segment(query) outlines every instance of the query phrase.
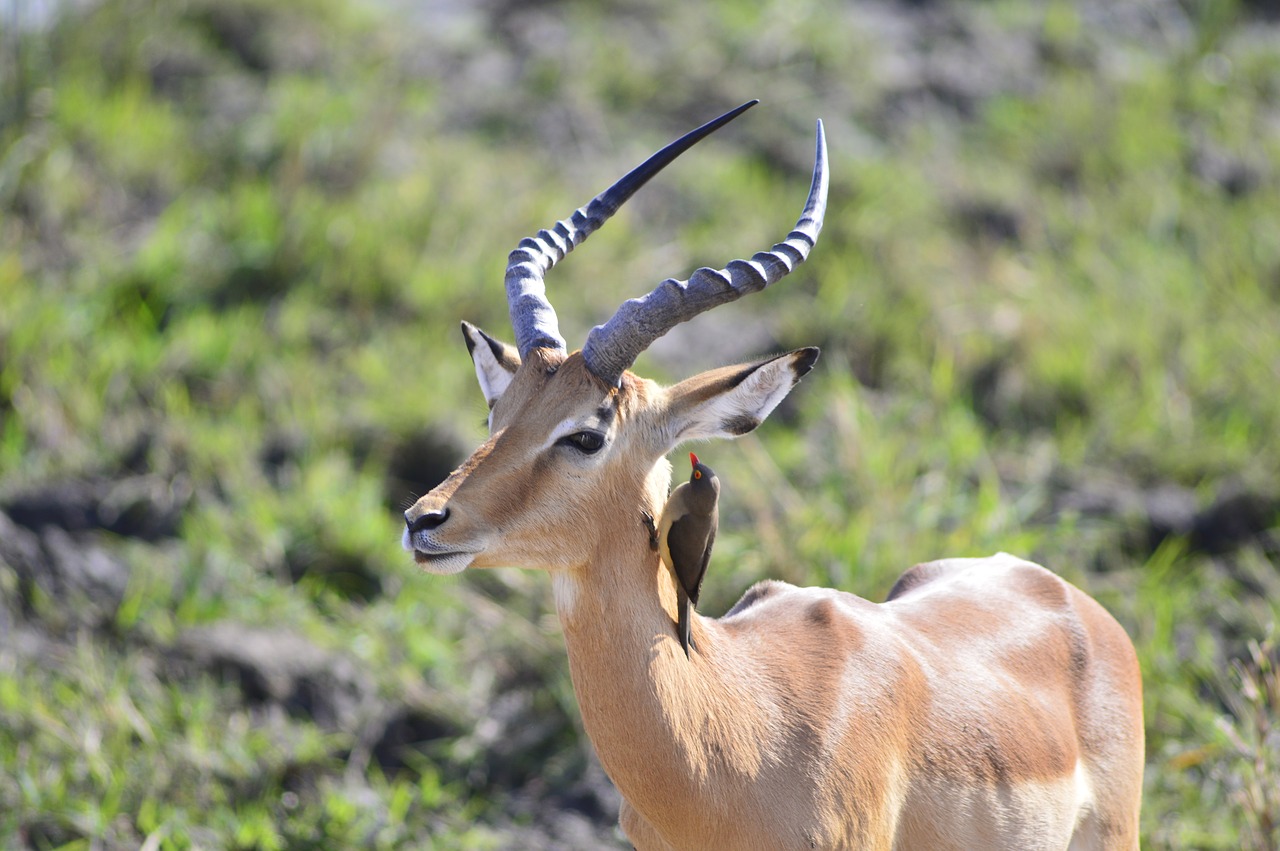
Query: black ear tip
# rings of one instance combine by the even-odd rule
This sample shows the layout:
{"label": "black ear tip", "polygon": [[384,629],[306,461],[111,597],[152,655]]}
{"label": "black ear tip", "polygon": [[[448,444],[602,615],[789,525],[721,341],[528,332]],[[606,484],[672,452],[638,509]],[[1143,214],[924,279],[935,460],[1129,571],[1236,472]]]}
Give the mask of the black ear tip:
{"label": "black ear tip", "polygon": [[478,331],[478,328],[465,320],[461,320],[461,328],[465,343],[469,354],[473,352],[475,344],[474,333]]}
{"label": "black ear tip", "polygon": [[812,370],[820,355],[820,349],[817,347],[806,347],[799,350],[795,353],[797,356],[794,362],[794,368],[797,378],[802,377]]}

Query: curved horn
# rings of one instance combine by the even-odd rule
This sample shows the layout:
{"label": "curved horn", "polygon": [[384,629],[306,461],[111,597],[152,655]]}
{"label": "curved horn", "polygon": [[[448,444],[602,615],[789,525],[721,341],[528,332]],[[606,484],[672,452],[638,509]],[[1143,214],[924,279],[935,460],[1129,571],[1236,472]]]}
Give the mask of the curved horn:
{"label": "curved horn", "polygon": [[822,122],[818,120],[814,171],[809,195],[799,220],[786,239],[768,251],[756,253],[750,260],[734,260],[724,269],[699,268],[687,282],[668,278],[646,296],[624,302],[613,317],[603,325],[592,328],[583,350],[583,356],[589,369],[597,376],[616,386],[622,374],[649,345],[676,325],[705,311],[776,283],[806,259],[822,228],[828,189],[827,148]]}
{"label": "curved horn", "polygon": [[505,279],[510,315],[516,338],[517,349],[523,359],[535,347],[551,348],[561,352],[565,351],[565,343],[559,333],[555,312],[545,294],[544,275],[562,258],[580,244],[618,210],[638,189],[691,146],[759,102],[752,100],[694,130],[663,148],[565,220],[558,222],[549,230],[541,230],[534,236],[522,240],[509,256]]}

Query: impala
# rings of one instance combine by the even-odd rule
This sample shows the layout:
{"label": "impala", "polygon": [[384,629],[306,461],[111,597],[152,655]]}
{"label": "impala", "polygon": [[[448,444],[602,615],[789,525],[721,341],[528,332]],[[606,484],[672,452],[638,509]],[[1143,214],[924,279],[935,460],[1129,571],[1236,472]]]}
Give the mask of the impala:
{"label": "impala", "polygon": [[548,571],[585,729],[622,798],[621,827],[639,849],[1135,849],[1144,756],[1141,686],[1133,645],[1115,620],[1095,600],[1043,568],[1011,556],[936,561],[907,569],[882,604],[836,590],[762,581],[719,620],[693,614],[690,657],[676,638],[676,582],[657,554],[653,524],[666,499],[671,473],[665,454],[686,441],[739,436],[756,428],[816,362],[817,349],[804,348],[751,364],[717,368],[664,388],[629,371],[639,353],[674,325],[781,279],[806,258],[821,228],[828,183],[825,138],[819,121],[811,191],[795,229],[777,246],[719,270],[700,268],[686,281],[668,279],[591,331],[582,349],[568,354],[542,281],[546,272],[612,215],[639,187],[686,149],[751,106],[752,101],[675,141],[564,221],[521,242],[510,255],[505,281],[516,346],[509,346],[464,321],[464,337],[488,406],[490,436],[458,469],[405,513],[404,545],[426,571],[442,574],[506,564]]}

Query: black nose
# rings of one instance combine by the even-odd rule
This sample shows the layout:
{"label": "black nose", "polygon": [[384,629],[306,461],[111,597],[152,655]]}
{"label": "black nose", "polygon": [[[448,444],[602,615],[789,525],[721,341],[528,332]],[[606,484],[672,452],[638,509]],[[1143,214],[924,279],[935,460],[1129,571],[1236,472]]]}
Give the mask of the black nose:
{"label": "black nose", "polygon": [[447,508],[430,511],[423,514],[415,519],[411,520],[407,511],[405,516],[407,528],[410,533],[437,528],[449,518],[449,509]]}

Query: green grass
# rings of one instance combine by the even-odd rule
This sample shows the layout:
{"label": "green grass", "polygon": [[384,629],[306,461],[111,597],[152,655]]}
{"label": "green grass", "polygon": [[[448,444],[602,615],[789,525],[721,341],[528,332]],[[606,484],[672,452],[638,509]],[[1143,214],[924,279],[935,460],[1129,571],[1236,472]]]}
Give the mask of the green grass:
{"label": "green grass", "polygon": [[[906,83],[885,70],[894,49],[857,8],[812,0],[777,20],[742,2],[653,5],[653,16],[579,3],[509,13],[502,38],[483,17],[421,23],[333,0],[172,4],[110,0],[21,39],[7,31],[0,84],[0,497],[75,479],[158,481],[182,508],[175,534],[157,542],[95,537],[130,568],[127,588],[102,616],[19,581],[17,565],[0,567],[0,846],[178,848],[501,847],[528,816],[515,793],[551,796],[579,781],[589,762],[544,577],[507,570],[453,579],[421,576],[398,549],[398,512],[412,496],[413,447],[432,446],[445,470],[481,439],[484,410],[456,325],[464,318],[509,337],[499,276],[517,239],[562,217],[659,144],[721,108],[757,95],[765,104],[674,166],[555,274],[549,288],[570,342],[663,277],[748,254],[784,234],[803,197],[813,118],[825,119],[832,149],[831,205],[820,246],[794,279],[701,322],[764,321],[779,346],[823,345],[819,366],[760,434],[705,450],[725,484],[723,522],[706,594],[708,613],[723,611],[758,577],[839,586],[876,599],[915,561],[1006,550],[1037,559],[1095,594],[1131,632],[1143,663],[1149,756],[1143,824],[1145,848],[1275,848],[1280,838],[1274,794],[1275,659],[1260,651],[1280,620],[1276,527],[1228,552],[1209,552],[1181,536],[1150,546],[1129,514],[1056,510],[1064,488],[1090,482],[1189,488],[1204,508],[1232,488],[1280,498],[1280,51],[1275,28],[1234,2],[1181,3],[1161,30],[1100,27],[1073,3],[948,6],[964,32],[1031,50],[1023,75],[957,93]],[[177,674],[163,662],[191,629],[224,622],[283,629],[356,664],[382,705],[432,708],[448,731],[386,771],[362,749],[362,730],[247,701],[235,682],[208,672]],[[501,762],[474,731],[505,695],[544,724]],[[670,380],[717,364],[643,357],[640,371]],[[956,45],[923,11],[903,12],[942,53]]]}

